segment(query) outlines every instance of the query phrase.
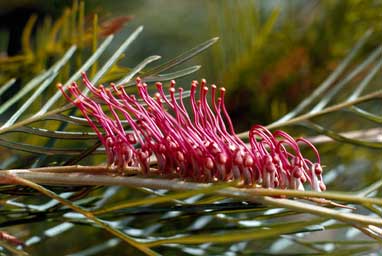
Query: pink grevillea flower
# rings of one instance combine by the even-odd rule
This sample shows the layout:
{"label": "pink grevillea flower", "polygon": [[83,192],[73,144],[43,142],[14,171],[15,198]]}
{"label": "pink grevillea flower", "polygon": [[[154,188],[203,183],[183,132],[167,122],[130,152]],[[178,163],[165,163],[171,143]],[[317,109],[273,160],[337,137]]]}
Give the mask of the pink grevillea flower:
{"label": "pink grevillea flower", "polygon": [[[218,89],[214,84],[207,88],[206,80],[192,82],[189,97],[191,110],[187,109],[184,102],[184,93],[183,88],[175,88],[175,81],[171,81],[167,96],[161,83],[156,83],[157,91],[153,97],[149,95],[148,86],[138,78],[136,84],[139,95],[139,99],[134,95],[129,95],[122,86],[110,85],[111,89],[101,86],[95,88],[83,73],[83,82],[90,91],[91,97],[83,95],[75,82],[68,89],[69,94],[60,88],[65,97],[82,111],[83,115],[97,134],[106,150],[109,167],[122,171],[131,166],[139,166],[144,174],[150,173],[149,165],[151,156],[155,156],[161,174],[202,182],[221,181],[239,181],[246,185],[261,185],[268,188],[279,188],[304,189],[303,184],[308,182],[312,189],[318,191],[325,190],[318,151],[310,142],[303,138],[295,139],[283,131],[276,131],[272,133],[264,127],[259,125],[253,126],[249,133],[249,144],[245,144],[235,133],[232,123],[224,103],[225,88]],[[303,157],[298,144],[304,143],[312,149],[316,156],[316,163]],[[124,123],[128,124],[130,131],[126,131],[127,127]],[[207,97],[210,93],[210,105]]]}

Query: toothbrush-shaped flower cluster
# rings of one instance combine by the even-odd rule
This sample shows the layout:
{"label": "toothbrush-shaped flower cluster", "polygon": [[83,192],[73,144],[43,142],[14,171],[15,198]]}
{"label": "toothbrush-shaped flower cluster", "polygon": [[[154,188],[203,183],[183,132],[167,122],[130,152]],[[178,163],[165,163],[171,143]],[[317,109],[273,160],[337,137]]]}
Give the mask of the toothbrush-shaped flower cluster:
{"label": "toothbrush-shaped flower cluster", "polygon": [[[244,143],[235,133],[232,123],[224,103],[225,88],[218,89],[214,84],[207,88],[205,80],[192,82],[189,97],[191,111],[186,108],[183,88],[175,88],[175,81],[171,81],[167,96],[161,83],[156,83],[157,92],[151,97],[148,91],[148,86],[138,78],[136,84],[139,94],[139,99],[134,95],[129,95],[122,86],[110,85],[111,89],[101,86],[95,88],[83,73],[83,81],[93,96],[84,96],[75,82],[68,88],[69,94],[60,88],[65,97],[81,110],[83,115],[97,134],[106,150],[108,159],[108,165],[121,171],[130,166],[139,166],[144,174],[149,173],[150,157],[154,155],[157,160],[158,168],[163,175],[174,176],[199,182],[224,181],[236,180],[241,182],[245,185],[261,185],[268,188],[279,188],[304,189],[303,184],[308,182],[313,190],[320,191],[326,190],[322,178],[322,171],[319,154],[315,147],[308,141],[302,138],[296,140],[283,131],[276,131],[272,133],[264,127],[259,125],[253,126],[249,133],[249,145]],[[299,143],[304,143],[313,150],[318,162],[313,162],[303,157],[299,148]],[[127,127],[121,120],[128,124],[130,131],[126,131]],[[210,94],[210,103],[208,103],[208,94]]]}

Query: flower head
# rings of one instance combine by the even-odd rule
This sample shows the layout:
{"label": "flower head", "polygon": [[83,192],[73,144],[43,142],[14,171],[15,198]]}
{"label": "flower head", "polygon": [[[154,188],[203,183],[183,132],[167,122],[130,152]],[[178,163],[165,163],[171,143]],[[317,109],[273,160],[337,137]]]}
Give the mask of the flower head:
{"label": "flower head", "polygon": [[[138,78],[136,84],[139,96],[129,95],[122,86],[110,85],[111,89],[101,86],[95,88],[83,73],[83,82],[90,91],[93,97],[88,97],[81,93],[76,82],[68,88],[69,94],[60,88],[65,97],[81,110],[83,115],[97,134],[106,150],[109,166],[122,171],[129,166],[139,166],[144,174],[149,173],[150,157],[155,156],[161,174],[180,177],[202,182],[237,180],[248,186],[257,184],[271,188],[277,187],[281,188],[304,189],[303,184],[308,182],[313,190],[319,191],[326,190],[322,178],[322,170],[318,151],[310,142],[303,138],[295,139],[283,131],[276,131],[272,133],[264,127],[259,125],[254,125],[249,132],[249,145],[243,142],[235,133],[233,125],[224,102],[225,94],[225,88],[218,89],[216,85],[207,86],[206,80],[192,82],[189,97],[191,111],[187,109],[184,102],[184,89],[175,87],[175,81],[171,81],[170,86],[166,94],[161,83],[156,83],[157,92],[151,97],[148,91],[148,86]],[[316,163],[304,158],[299,147],[302,142],[312,149],[316,156]],[[124,123],[128,123],[129,131]]]}

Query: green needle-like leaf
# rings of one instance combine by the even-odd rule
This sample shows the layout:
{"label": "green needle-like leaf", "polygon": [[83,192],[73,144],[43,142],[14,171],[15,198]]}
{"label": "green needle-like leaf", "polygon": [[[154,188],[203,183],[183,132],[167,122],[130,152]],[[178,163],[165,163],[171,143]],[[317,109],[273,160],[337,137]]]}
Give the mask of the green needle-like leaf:
{"label": "green needle-like leaf", "polygon": [[2,127],[3,128],[9,127],[9,126],[13,125],[16,121],[32,104],[43,92],[51,83],[58,74],[58,73],[62,67],[66,64],[74,53],[77,47],[73,46],[72,46],[60,60],[54,65],[55,67],[52,71],[52,73],[36,90],[30,98],[23,103],[23,104]]}
{"label": "green needle-like leaf", "polygon": [[118,85],[124,84],[130,81],[136,74],[140,72],[150,63],[160,59],[161,57],[162,56],[155,55],[153,56],[151,56],[145,59],[130,71],[126,76],[116,83]]}
{"label": "green needle-like leaf", "polygon": [[[111,35],[106,38],[98,48],[92,55],[81,67],[76,73],[74,73],[64,85],[63,88],[65,89],[73,82],[80,78],[82,72],[86,72],[98,59],[110,44],[113,38],[113,35]],[[62,96],[61,92],[57,91],[47,102],[41,109],[41,110],[34,115],[39,116],[40,116],[46,113]]]}
{"label": "green needle-like leaf", "polygon": [[309,105],[316,99],[322,95],[329,87],[340,75],[350,63],[362,47],[367,41],[367,39],[372,35],[372,30],[368,30],[360,39],[350,52],[346,57],[337,67],[324,82],[320,85],[305,99],[294,109],[289,113],[285,115],[277,121],[272,124],[273,125],[286,121],[294,117],[299,114]]}
{"label": "green needle-like leaf", "polygon": [[0,87],[0,96],[13,85],[16,81],[16,79],[14,78],[12,78]]}
{"label": "green needle-like leaf", "polygon": [[147,246],[152,247],[159,246],[159,245],[176,243],[185,244],[197,244],[209,242],[210,243],[231,243],[241,241],[256,239],[262,239],[281,235],[300,231],[306,227],[322,222],[322,219],[315,219],[302,222],[288,223],[283,224],[275,225],[271,228],[267,229],[263,229],[259,228],[242,231],[231,232],[219,234],[208,234],[200,235],[184,236],[180,235],[176,237],[172,238],[162,239],[151,242],[146,243]]}
{"label": "green needle-like leaf", "polygon": [[176,57],[159,66],[145,72],[145,76],[157,75],[158,74],[169,69],[178,65],[186,61],[205,50],[217,42],[219,38],[215,37],[195,47]]}
{"label": "green needle-like leaf", "polygon": [[26,127],[21,127],[14,130],[11,132],[20,132],[37,135],[39,136],[52,138],[61,139],[87,140],[96,139],[98,138],[96,134],[92,132],[77,132],[57,131],[51,131],[39,128],[24,126]]}

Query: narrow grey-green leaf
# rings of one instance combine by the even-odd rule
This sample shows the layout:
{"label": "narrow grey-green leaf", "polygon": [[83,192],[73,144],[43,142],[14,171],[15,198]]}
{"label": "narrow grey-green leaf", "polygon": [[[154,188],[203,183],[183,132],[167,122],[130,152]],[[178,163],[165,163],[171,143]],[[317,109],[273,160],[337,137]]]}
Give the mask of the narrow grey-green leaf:
{"label": "narrow grey-green leaf", "polygon": [[[382,47],[378,47],[375,51],[351,72],[342,80],[338,83],[327,93],[323,96],[321,101],[317,104],[314,107],[309,113],[315,113],[322,110],[339,91],[354,78],[359,74],[366,68],[367,68],[370,63],[380,56],[382,51]],[[381,66],[382,60],[380,60],[362,81],[358,86],[354,94],[347,101],[353,100],[357,97],[374,76]]]}
{"label": "narrow grey-green leaf", "polygon": [[277,236],[284,234],[288,234],[298,232],[312,225],[317,223],[322,222],[322,219],[314,219],[312,220],[303,221],[297,222],[276,224],[271,228],[263,229],[265,228],[259,228],[240,230],[233,231],[229,232],[219,233],[199,234],[193,235],[179,235],[175,237],[166,238],[162,238],[146,243],[151,247],[157,246],[165,244],[177,243],[186,244],[196,244],[205,243],[206,241],[214,243],[232,243],[232,242],[267,238]]}
{"label": "narrow grey-green leaf", "polygon": [[351,101],[354,100],[360,96],[362,92],[374,77],[380,69],[382,65],[382,58],[380,58],[380,59],[373,69],[370,71],[369,71],[367,75],[357,87],[347,100],[347,101]]}
{"label": "narrow grey-green leaf", "polygon": [[197,46],[174,58],[159,66],[147,71],[145,75],[147,76],[151,75],[155,75],[167,70],[188,60],[194,56],[202,52],[218,41],[219,37],[216,37],[204,42]]}
{"label": "narrow grey-green leaf", "polygon": [[[106,62],[95,75],[91,80],[92,84],[96,84],[102,77],[112,66],[118,59],[123,52],[131,45],[131,43],[135,41],[135,40],[138,36],[143,30],[143,26],[139,26],[122,44]],[[88,92],[87,88],[84,91],[85,96]]]}
{"label": "narrow grey-green leaf", "polygon": [[149,57],[148,57],[145,59],[130,71],[129,74],[116,83],[117,85],[124,84],[130,81],[135,75],[141,71],[150,63],[160,59],[161,57],[162,56],[154,55]]}
{"label": "narrow grey-green leaf", "polygon": [[350,110],[354,113],[355,113],[363,118],[364,118],[370,121],[374,122],[378,124],[382,124],[382,116],[379,116],[368,112],[358,107],[353,106]]}
{"label": "narrow grey-green leaf", "polygon": [[[80,76],[82,72],[86,72],[99,58],[109,45],[114,37],[115,36],[111,35],[107,37],[97,49],[88,59],[79,69],[76,73],[71,76],[68,81],[64,84],[63,88],[64,90],[73,82],[80,78]],[[40,111],[36,113],[36,116],[39,116],[47,112],[54,103],[59,99],[62,95],[60,91],[57,91],[47,102],[41,109]]]}
{"label": "narrow grey-green leaf", "polygon": [[111,238],[102,243],[92,246],[80,251],[66,255],[69,256],[90,256],[98,254],[101,252],[114,247],[120,244],[121,242],[121,240],[117,238]]}
{"label": "narrow grey-green leaf", "polygon": [[11,132],[20,132],[37,135],[39,136],[52,138],[61,139],[69,139],[82,140],[86,140],[97,139],[98,138],[96,134],[92,132],[77,132],[57,131],[51,131],[44,129],[32,127],[28,127],[27,126],[23,127],[17,128]]}
{"label": "narrow grey-green leaf", "polygon": [[339,76],[345,69],[349,64],[361,48],[366,42],[369,37],[373,34],[370,28],[360,39],[353,48],[350,52],[337,67],[331,75],[325,79],[323,83],[322,83],[305,99],[299,104],[290,112],[272,124],[272,125],[286,121],[294,117],[301,112],[317,98],[323,94],[329,87]]}
{"label": "narrow grey-green leaf", "polygon": [[[196,65],[181,70],[165,74],[161,74],[153,76],[144,77],[143,80],[145,82],[156,82],[167,81],[185,76],[193,73],[200,69],[201,67],[200,65]],[[126,85],[130,86],[136,84],[132,82],[131,82]]]}
{"label": "narrow grey-green leaf", "polygon": [[312,122],[305,122],[303,125],[311,129],[312,129],[321,134],[323,134],[337,141],[365,147],[369,148],[382,149],[382,143],[380,142],[366,141],[348,138],[343,136],[338,133],[334,131],[321,126]]}
{"label": "narrow grey-green leaf", "polygon": [[0,96],[10,87],[16,82],[16,79],[14,78],[12,78],[0,87]]}
{"label": "narrow grey-green leaf", "polygon": [[52,120],[61,121],[77,125],[85,126],[89,126],[88,121],[84,118],[82,118],[70,115],[54,114],[56,115],[52,115],[48,116],[42,120]]}
{"label": "narrow grey-green leaf", "polygon": [[76,49],[76,46],[72,46],[64,55],[54,66],[54,68],[52,71],[52,75],[47,78],[36,90],[23,104],[8,120],[1,128],[5,128],[10,126],[14,124],[17,120],[32,104],[52,82],[58,74],[59,70],[69,61],[71,57],[74,53]]}
{"label": "narrow grey-green leaf", "polygon": [[[0,139],[0,146],[7,147],[7,148],[26,152],[38,154],[51,155],[77,155],[83,151],[85,149],[67,148],[50,148],[38,146],[22,143],[6,141],[7,140]],[[103,149],[100,149],[95,152],[103,154]]]}
{"label": "narrow grey-green leaf", "polygon": [[11,98],[9,99],[4,103],[0,106],[0,114],[3,114],[10,107],[30,91],[32,90],[40,83],[45,79],[51,75],[54,68],[55,67],[51,67],[50,69],[38,75],[31,80],[19,91]]}

